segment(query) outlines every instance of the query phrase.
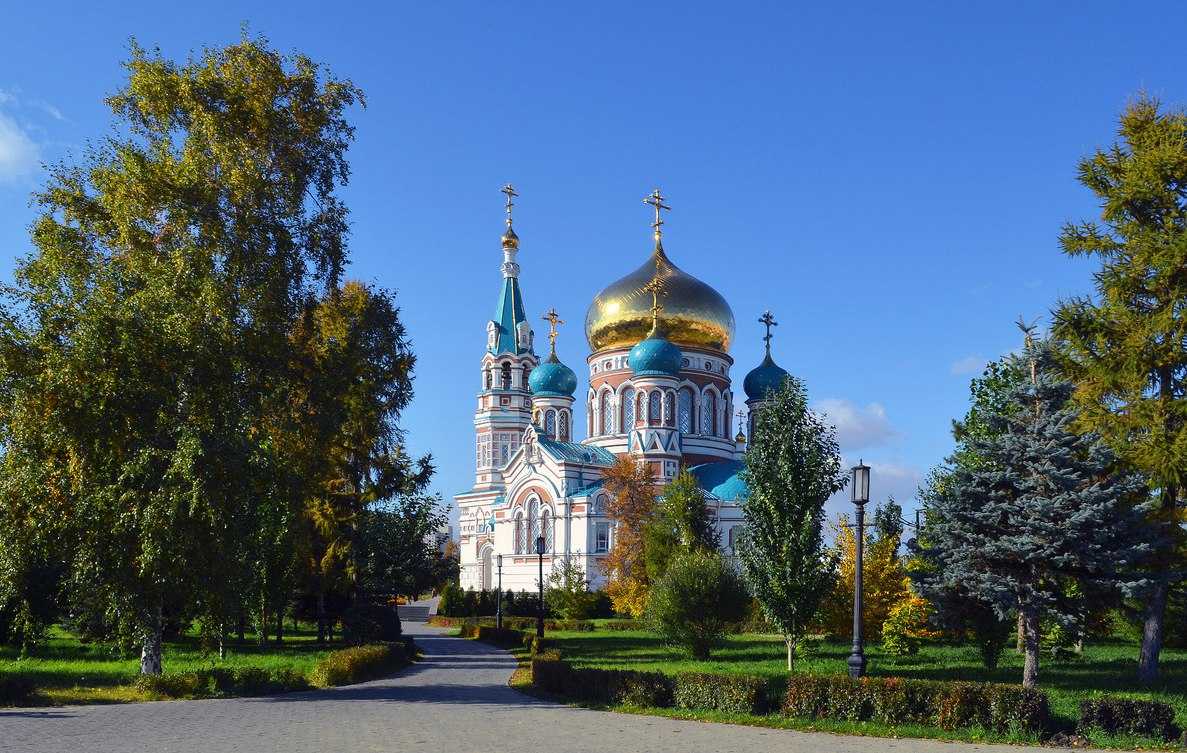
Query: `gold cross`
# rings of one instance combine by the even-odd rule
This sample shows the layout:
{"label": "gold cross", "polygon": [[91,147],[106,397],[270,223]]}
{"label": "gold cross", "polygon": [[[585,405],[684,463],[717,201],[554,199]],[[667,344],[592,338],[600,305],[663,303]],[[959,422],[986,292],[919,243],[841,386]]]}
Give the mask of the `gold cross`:
{"label": "gold cross", "polygon": [[550,347],[552,354],[555,354],[555,344],[557,336],[557,329],[558,325],[565,324],[553,307],[542,318],[549,322],[550,328],[549,338],[550,342]]}
{"label": "gold cross", "polygon": [[763,339],[765,343],[766,350],[769,355],[770,352],[770,342],[773,336],[771,333],[771,328],[778,325],[772,313],[768,310],[762,315],[758,321],[765,326],[766,333]]}
{"label": "gold cross", "polygon": [[654,231],[654,236],[658,243],[662,233],[661,227],[664,223],[661,216],[661,210],[670,211],[670,207],[664,203],[664,198],[658,188],[643,200],[645,204],[654,207],[655,218],[652,224]]}
{"label": "gold cross", "polygon": [[653,302],[651,309],[653,321],[653,328],[658,326],[659,313],[662,311],[662,306],[659,302],[659,296],[666,294],[664,280],[659,276],[658,263],[657,265],[657,272],[650,282],[649,282],[640,289],[644,292],[650,292],[652,296]]}
{"label": "gold cross", "polygon": [[507,183],[499,190],[506,195],[506,205],[505,210],[507,215],[506,222],[507,226],[510,227],[512,223],[512,209],[514,205],[513,199],[519,195],[511,184]]}

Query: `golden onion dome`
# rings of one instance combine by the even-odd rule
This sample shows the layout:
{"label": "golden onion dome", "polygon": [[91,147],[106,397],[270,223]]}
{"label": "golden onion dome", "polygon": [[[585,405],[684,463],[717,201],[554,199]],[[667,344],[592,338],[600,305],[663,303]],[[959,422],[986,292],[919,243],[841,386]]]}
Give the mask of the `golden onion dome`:
{"label": "golden onion dome", "polygon": [[609,348],[631,346],[645,339],[652,328],[651,294],[645,288],[656,277],[663,282],[662,311],[661,316],[667,338],[678,345],[727,352],[734,334],[734,316],[727,302],[714,288],[678,268],[668,259],[661,245],[657,243],[655,251],[643,265],[598,293],[587,311],[585,327],[587,338],[593,351]]}

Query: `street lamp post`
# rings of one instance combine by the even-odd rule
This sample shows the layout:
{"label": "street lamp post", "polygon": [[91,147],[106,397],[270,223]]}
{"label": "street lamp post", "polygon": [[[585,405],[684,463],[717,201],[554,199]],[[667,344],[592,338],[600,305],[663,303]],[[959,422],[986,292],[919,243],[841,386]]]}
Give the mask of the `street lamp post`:
{"label": "street lamp post", "polygon": [[502,554],[497,554],[496,557],[498,576],[497,606],[496,611],[496,627],[501,630],[502,627],[501,595],[502,591],[501,584]]}
{"label": "street lamp post", "polygon": [[869,500],[869,491],[870,469],[859,460],[859,465],[852,467],[852,501],[856,509],[855,546],[856,561],[855,567],[852,652],[847,661],[850,677],[859,678],[865,675],[867,663],[864,651],[862,631],[863,589],[863,550],[864,528],[864,506]]}
{"label": "street lamp post", "polygon": [[539,594],[536,634],[541,640],[544,636],[544,603],[543,572],[542,563],[545,550],[545,540],[543,536],[538,536],[535,543],[536,552],[538,556],[539,575],[538,576]]}

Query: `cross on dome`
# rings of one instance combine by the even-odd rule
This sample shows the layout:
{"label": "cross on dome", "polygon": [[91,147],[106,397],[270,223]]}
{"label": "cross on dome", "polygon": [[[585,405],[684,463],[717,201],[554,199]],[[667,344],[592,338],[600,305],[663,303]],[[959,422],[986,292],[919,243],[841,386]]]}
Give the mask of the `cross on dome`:
{"label": "cross on dome", "polygon": [[542,318],[549,323],[550,328],[549,337],[551,354],[555,356],[555,344],[557,336],[557,329],[558,325],[564,324],[555,310],[555,308],[551,308]]}
{"label": "cross on dome", "polygon": [[507,183],[499,190],[506,195],[506,202],[505,209],[507,216],[506,223],[509,228],[512,224],[512,209],[514,205],[513,198],[520,196],[511,184]]}
{"label": "cross on dome", "polygon": [[765,326],[765,334],[763,338],[768,356],[770,352],[770,342],[773,337],[770,329],[774,326],[779,326],[773,315],[768,309],[757,321]]}
{"label": "cross on dome", "polygon": [[644,203],[654,208],[655,218],[652,225],[656,242],[659,243],[662,233],[662,226],[664,222],[661,215],[661,210],[671,211],[671,207],[664,203],[664,198],[657,187],[654,191],[643,200]]}

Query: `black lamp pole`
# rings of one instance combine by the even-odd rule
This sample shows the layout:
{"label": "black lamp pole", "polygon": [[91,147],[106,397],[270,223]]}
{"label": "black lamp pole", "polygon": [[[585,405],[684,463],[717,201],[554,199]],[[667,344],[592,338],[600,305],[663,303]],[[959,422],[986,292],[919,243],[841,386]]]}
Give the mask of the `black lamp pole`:
{"label": "black lamp pole", "polygon": [[496,627],[500,630],[502,627],[501,596],[502,591],[501,586],[501,576],[502,560],[503,558],[501,554],[497,554],[496,559],[498,571],[498,587],[497,598],[496,621]]}
{"label": "black lamp pole", "polygon": [[539,576],[538,584],[539,588],[538,610],[536,634],[539,638],[544,638],[544,600],[543,577],[542,560],[545,549],[545,540],[543,536],[539,536],[536,540],[536,552],[538,556]]}
{"label": "black lamp pole", "polygon": [[856,509],[855,545],[856,563],[855,569],[853,623],[853,635],[852,652],[847,661],[850,678],[859,678],[865,675],[867,662],[864,652],[862,631],[863,589],[863,550],[864,528],[864,505],[868,502],[870,469],[859,460],[859,464],[852,469],[852,500]]}

